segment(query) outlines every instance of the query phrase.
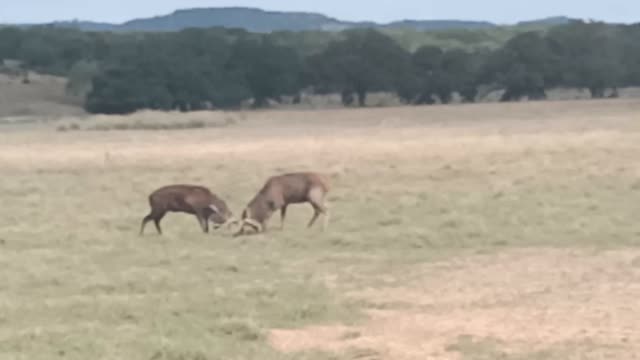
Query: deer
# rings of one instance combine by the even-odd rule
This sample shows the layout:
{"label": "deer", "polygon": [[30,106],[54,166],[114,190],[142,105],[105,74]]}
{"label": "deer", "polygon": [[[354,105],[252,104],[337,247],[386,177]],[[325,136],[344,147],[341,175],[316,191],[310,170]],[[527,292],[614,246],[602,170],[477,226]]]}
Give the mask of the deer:
{"label": "deer", "polygon": [[236,237],[245,234],[246,225],[253,228],[256,234],[267,231],[267,222],[276,211],[280,210],[280,230],[284,230],[284,223],[288,206],[294,204],[310,203],[313,208],[314,213],[306,228],[311,228],[322,213],[323,219],[322,231],[327,230],[329,219],[329,209],[325,199],[331,187],[326,177],[314,172],[299,172],[297,173],[289,173],[270,177],[259,191],[245,207],[239,220],[234,220],[233,224],[241,224],[239,230],[232,236]]}
{"label": "deer", "polygon": [[185,213],[195,215],[204,233],[209,233],[209,221],[214,222],[214,230],[233,222],[233,215],[224,201],[206,187],[202,186],[186,184],[176,184],[162,187],[152,192],[148,198],[151,211],[142,221],[139,235],[142,236],[147,223],[153,220],[158,234],[162,236],[162,230],[160,226],[160,222],[168,212],[174,212]]}

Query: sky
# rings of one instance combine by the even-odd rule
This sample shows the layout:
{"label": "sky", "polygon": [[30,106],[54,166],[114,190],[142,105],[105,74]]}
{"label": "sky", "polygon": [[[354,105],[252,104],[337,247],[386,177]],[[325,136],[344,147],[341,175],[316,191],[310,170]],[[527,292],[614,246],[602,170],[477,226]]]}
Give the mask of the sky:
{"label": "sky", "polygon": [[563,15],[575,18],[603,20],[609,22],[640,23],[640,0],[545,0],[527,1],[505,0],[321,0],[256,0],[252,1],[196,0],[0,0],[0,23],[35,23],[77,19],[118,23],[137,18],[168,14],[177,9],[197,7],[241,6],[256,7],[268,10],[319,12],[343,20],[370,20],[381,22],[405,19],[443,19],[484,20],[502,24],[553,16]]}

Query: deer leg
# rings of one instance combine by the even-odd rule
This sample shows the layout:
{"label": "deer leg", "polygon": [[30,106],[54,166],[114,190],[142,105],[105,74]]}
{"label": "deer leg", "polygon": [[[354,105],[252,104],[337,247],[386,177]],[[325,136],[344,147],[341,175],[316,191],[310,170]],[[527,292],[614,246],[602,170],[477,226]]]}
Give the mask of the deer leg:
{"label": "deer leg", "polygon": [[150,214],[145,217],[142,221],[139,234],[141,237],[144,233],[144,230],[146,226],[147,223],[153,220],[155,224],[157,230],[159,234],[162,234],[161,230],[159,226],[159,222],[165,214],[162,212],[154,211],[152,210]]}
{"label": "deer leg", "polygon": [[195,215],[200,225],[202,230],[204,233],[208,233],[209,231],[209,221],[208,219],[204,217],[203,212],[200,210],[196,210],[195,213]]}
{"label": "deer leg", "polygon": [[323,225],[322,227],[324,231],[328,225],[329,213],[328,208],[325,204],[324,193],[320,191],[311,191],[309,201],[314,209],[314,214],[307,227],[310,228],[315,222],[320,214],[322,214],[324,218]]}
{"label": "deer leg", "polygon": [[284,205],[281,209],[281,222],[280,229],[283,230],[284,228],[284,223],[286,216],[287,209],[287,205]]}
{"label": "deer leg", "polygon": [[202,224],[204,233],[209,233],[209,223],[208,219],[202,218]]}
{"label": "deer leg", "polygon": [[139,234],[141,237],[143,235],[146,224],[153,219],[151,214],[150,214],[146,216],[142,221],[140,229]]}
{"label": "deer leg", "polygon": [[162,235],[162,230],[160,226],[160,222],[165,215],[165,213],[161,213],[153,218],[156,229],[158,233],[158,234]]}
{"label": "deer leg", "polygon": [[322,229],[324,232],[328,227],[330,216],[330,212],[328,207],[325,203],[323,214],[323,218]]}
{"label": "deer leg", "polygon": [[312,204],[312,205],[314,209],[314,213],[307,226],[307,228],[311,228],[319,216],[321,212],[320,208],[314,204]]}

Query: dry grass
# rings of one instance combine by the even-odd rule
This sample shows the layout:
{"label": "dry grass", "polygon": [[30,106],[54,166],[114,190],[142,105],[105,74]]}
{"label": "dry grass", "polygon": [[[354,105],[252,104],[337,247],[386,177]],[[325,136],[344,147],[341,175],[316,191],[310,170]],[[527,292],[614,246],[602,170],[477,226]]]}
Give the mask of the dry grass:
{"label": "dry grass", "polygon": [[[640,266],[640,250],[626,250],[599,252],[547,249],[502,252],[498,255],[479,255],[463,257],[450,261],[412,267],[395,279],[400,287],[373,287],[350,294],[368,304],[370,320],[359,326],[335,326],[311,327],[300,330],[274,330],[270,339],[272,344],[283,351],[298,351],[320,348],[342,351],[354,348],[368,348],[391,359],[448,359],[469,356],[472,360],[484,355],[487,359],[504,358],[527,358],[562,346],[573,355],[551,353],[543,358],[601,358],[603,353],[622,358],[640,351],[640,329],[636,321],[639,309],[632,304],[640,294]],[[479,344],[492,345],[484,349],[473,348]]]}
{"label": "dry grass", "polygon": [[[7,280],[0,284],[0,358],[15,359],[87,358],[170,359],[261,358],[328,359],[334,349],[338,358],[418,358],[511,359],[631,357],[637,352],[638,328],[631,320],[640,314],[632,300],[638,296],[638,222],[640,183],[640,103],[632,100],[613,100],[318,111],[287,110],[238,113],[199,113],[204,121],[236,120],[228,127],[178,131],[55,132],[55,124],[0,133],[0,264]],[[291,209],[285,231],[234,240],[226,234],[200,235],[196,220],[185,215],[169,215],[163,223],[166,236],[137,237],[139,222],[148,210],[146,195],[158,186],[179,181],[209,185],[238,212],[271,173],[312,168],[332,174],[332,222],[327,233],[302,228],[312,211],[306,207]],[[161,117],[168,123],[185,121],[184,115],[146,113],[132,116]],[[114,120],[89,118],[87,124]]]}

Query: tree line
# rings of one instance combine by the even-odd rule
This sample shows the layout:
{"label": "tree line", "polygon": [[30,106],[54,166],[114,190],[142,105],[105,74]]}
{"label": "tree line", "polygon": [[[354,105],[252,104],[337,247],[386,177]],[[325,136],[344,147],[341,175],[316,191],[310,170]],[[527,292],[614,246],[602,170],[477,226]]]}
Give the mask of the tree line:
{"label": "tree line", "polygon": [[575,21],[546,30],[520,33],[498,48],[446,49],[435,46],[423,46],[411,51],[383,33],[371,29],[347,30],[328,42],[319,41],[315,47],[290,34],[257,34],[231,29],[189,29],[172,33],[137,33],[119,34],[52,28],[0,28],[0,59],[20,60],[26,69],[69,77],[69,90],[85,97],[85,108],[92,113],[129,113],[140,109],[179,110],[185,111],[209,108],[236,108],[248,101],[255,107],[267,106],[270,101],[280,101],[285,97],[298,98],[303,90],[318,94],[339,93],[345,105],[365,106],[368,93],[381,91],[394,93],[407,104],[449,103],[457,95],[465,102],[476,102],[481,88],[503,89],[502,101],[516,101],[523,98],[544,99],[549,89],[561,87],[588,89],[593,98],[603,97],[609,89],[615,94],[619,87],[640,86],[640,25],[620,25]]}

